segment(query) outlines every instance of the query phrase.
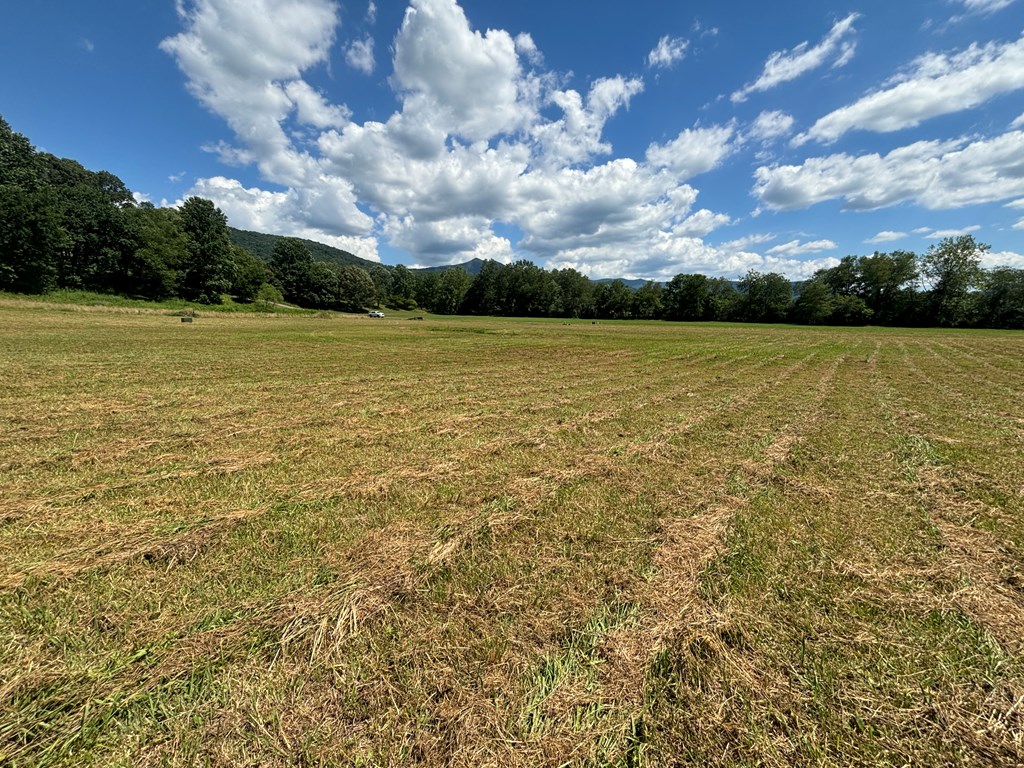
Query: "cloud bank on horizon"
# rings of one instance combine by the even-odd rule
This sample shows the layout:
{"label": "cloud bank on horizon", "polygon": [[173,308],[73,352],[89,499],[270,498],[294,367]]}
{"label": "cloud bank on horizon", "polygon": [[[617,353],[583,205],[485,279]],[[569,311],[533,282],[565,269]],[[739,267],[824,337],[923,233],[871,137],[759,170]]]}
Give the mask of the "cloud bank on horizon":
{"label": "cloud bank on horizon", "polygon": [[[213,199],[236,227],[305,237],[333,244],[373,260],[403,251],[411,264],[436,265],[489,257],[504,262],[527,257],[549,268],[573,267],[593,277],[668,278],[682,271],[735,277],[750,269],[804,277],[862,244],[910,247],[943,231],[977,232],[1017,248],[1024,225],[1024,34],[966,41],[972,24],[1020,13],[1016,0],[949,0],[946,19],[931,19],[935,4],[915,3],[918,50],[884,72],[855,65],[874,28],[870,11],[819,17],[819,35],[794,39],[781,27],[706,105],[645,137],[643,123],[655,102],[673,97],[665,88],[702,75],[701,65],[731,34],[726,23],[673,24],[646,40],[622,40],[635,48],[635,71],[606,72],[583,78],[552,66],[535,29],[475,28],[457,0],[411,0],[396,30],[384,30],[378,5],[347,9],[333,0],[178,0],[179,31],[159,44],[181,69],[191,95],[228,126],[232,138],[208,144],[222,171],[197,178],[187,192]],[[374,76],[387,97],[373,106],[346,98],[348,84]],[[1024,257],[999,245],[989,260],[1024,267]],[[230,169],[256,168],[260,182],[245,184]],[[715,191],[705,207],[702,186]]]}

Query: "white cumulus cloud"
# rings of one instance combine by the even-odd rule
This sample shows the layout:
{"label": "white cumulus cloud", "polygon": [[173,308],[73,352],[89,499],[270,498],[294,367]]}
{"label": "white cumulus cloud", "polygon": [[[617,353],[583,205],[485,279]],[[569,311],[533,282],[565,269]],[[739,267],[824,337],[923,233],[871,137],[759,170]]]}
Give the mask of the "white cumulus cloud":
{"label": "white cumulus cloud", "polygon": [[906,232],[886,230],[881,232],[863,242],[871,244],[878,244],[896,241],[906,238],[908,236]]}
{"label": "white cumulus cloud", "polygon": [[515,46],[518,53],[525,58],[531,64],[535,66],[543,66],[544,61],[543,55],[529,33],[524,32],[519,34],[515,38]]}
{"label": "white cumulus cloud", "polygon": [[304,71],[327,60],[338,22],[337,6],[329,0],[254,0],[244,3],[237,0],[182,0],[177,8],[186,30],[161,42],[161,48],[173,56],[188,79],[188,88],[204,105],[225,119],[235,134],[246,142],[236,156],[255,158],[263,175],[278,184],[295,185],[307,182],[316,172],[316,164],[309,156],[296,150],[281,124],[297,109],[300,120],[336,122],[342,111],[331,113],[330,109],[302,79]]}
{"label": "white cumulus cloud", "polygon": [[647,160],[652,166],[666,169],[680,179],[686,179],[711,170],[719,166],[725,158],[735,151],[736,145],[734,141],[735,126],[731,124],[706,128],[685,129],[673,140],[665,144],[651,144],[646,153]]}
{"label": "white cumulus cloud", "polygon": [[488,218],[474,216],[456,217],[439,221],[418,222],[413,215],[401,217],[386,216],[383,231],[391,244],[419,255],[427,263],[460,263],[472,258],[491,259],[505,263],[512,261],[512,248],[508,240],[493,235]]}
{"label": "white cumulus cloud", "polygon": [[732,219],[728,215],[714,212],[708,209],[701,209],[688,217],[672,230],[675,234],[686,237],[705,237],[715,230],[732,223]]}
{"label": "white cumulus cloud", "polygon": [[871,210],[910,201],[929,209],[944,209],[1003,200],[1024,195],[1024,132],[1015,131],[989,139],[976,140],[922,141],[896,149],[884,156],[876,153],[854,156],[845,153],[807,159],[801,165],[763,166],[755,171],[755,193],[766,207],[778,210],[795,210],[833,199],[841,199],[849,210]]}
{"label": "white cumulus cloud", "polygon": [[303,80],[295,80],[286,84],[285,92],[295,106],[297,113],[297,119],[301,123],[319,128],[343,128],[350,120],[350,112],[347,108],[330,104],[326,100],[323,95],[315,90]]}
{"label": "white cumulus cloud", "polygon": [[689,46],[689,42],[685,39],[664,35],[650,52],[647,59],[648,67],[669,68],[684,57]]}
{"label": "white cumulus cloud", "polygon": [[773,256],[796,256],[836,249],[838,247],[836,243],[830,240],[824,239],[808,242],[802,242],[799,240],[794,240],[768,249],[767,254]]}
{"label": "white cumulus cloud", "polygon": [[735,103],[744,102],[752,93],[766,91],[798,78],[831,62],[834,68],[843,66],[851,60],[855,50],[855,42],[850,39],[855,32],[854,23],[861,15],[857,13],[852,13],[835,23],[826,37],[816,45],[812,46],[807,40],[792,49],[773,52],[768,58],[758,79],[732,94],[730,99]]}
{"label": "white cumulus cloud", "polygon": [[346,62],[353,68],[367,75],[371,75],[374,72],[376,65],[374,54],[374,41],[372,37],[367,37],[363,39],[351,42],[348,47],[345,54]]}
{"label": "white cumulus cloud", "polygon": [[990,251],[982,254],[980,261],[982,267],[986,269],[993,269],[999,267],[1008,267],[1016,269],[1024,269],[1024,255],[1010,251],[992,252]]}
{"label": "white cumulus cloud", "polygon": [[723,243],[719,247],[726,250],[732,250],[736,251],[749,250],[752,246],[761,245],[776,240],[777,236],[773,234],[763,233],[757,233]]}
{"label": "white cumulus cloud", "polygon": [[[329,0],[181,0],[182,32],[162,43],[186,77],[190,89],[203,104],[225,120],[234,135],[206,147],[226,163],[255,167],[263,181],[255,184],[219,175],[197,180],[187,194],[211,198],[237,227],[319,240],[376,260],[381,242],[407,251],[416,263],[445,264],[477,257],[506,261],[526,256],[550,266],[583,264],[594,277],[632,275],[664,279],[684,270],[735,275],[752,268],[801,275],[812,262],[782,254],[758,254],[758,238],[726,248],[709,246],[702,238],[735,222],[728,213],[695,206],[699,192],[686,180],[719,167],[744,142],[735,124],[690,127],[664,143],[652,143],[641,160],[616,155],[605,129],[644,90],[641,78],[614,74],[594,79],[583,91],[570,88],[571,75],[542,71],[543,58],[529,33],[473,29],[456,0],[411,0],[391,50],[394,74],[388,79],[399,107],[389,116],[357,123],[348,108],[312,85],[311,70],[353,49],[337,42],[339,4]],[[522,233],[517,242],[510,241],[507,230]],[[787,118],[779,112],[772,120],[782,126]],[[763,133],[777,131],[764,118]]]}
{"label": "white cumulus cloud", "polygon": [[790,134],[795,121],[793,117],[781,111],[765,111],[760,113],[748,130],[749,136],[755,140],[765,143],[769,143]]}
{"label": "white cumulus cloud", "polygon": [[926,233],[922,233],[925,239],[938,239],[958,237],[976,232],[981,229],[980,225],[972,225],[961,228],[951,228],[930,230]]}
{"label": "white cumulus cloud", "polygon": [[489,30],[484,34],[471,29],[463,9],[453,0],[412,0],[394,45],[394,83],[405,96],[406,106],[425,111],[448,132],[471,141],[487,140],[499,134],[525,129],[536,120],[536,105],[523,98],[528,86],[523,77],[514,39],[505,30]]}
{"label": "white cumulus cloud", "polygon": [[564,115],[558,120],[541,124],[533,128],[533,136],[542,148],[544,163],[558,165],[584,162],[596,156],[608,154],[612,148],[602,137],[605,123],[622,108],[627,108],[631,99],[643,89],[643,82],[637,78],[628,79],[618,76],[597,80],[591,87],[585,106],[580,94],[573,90],[557,90],[549,98],[550,102],[558,106]]}
{"label": "white cumulus cloud", "polygon": [[973,45],[958,54],[929,54],[917,60],[911,72],[898,78],[897,84],[866,96],[821,118],[805,133],[795,138],[794,143],[799,145],[811,140],[827,143],[833,142],[850,130],[859,129],[881,132],[891,132],[915,126],[929,118],[973,108],[997,96],[1024,88],[1024,35],[1015,42],[1004,44]]}

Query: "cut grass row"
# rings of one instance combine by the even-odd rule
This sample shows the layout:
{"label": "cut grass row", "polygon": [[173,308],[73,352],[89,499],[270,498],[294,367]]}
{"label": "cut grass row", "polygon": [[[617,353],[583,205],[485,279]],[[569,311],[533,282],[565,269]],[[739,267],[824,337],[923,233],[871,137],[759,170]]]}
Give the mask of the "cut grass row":
{"label": "cut grass row", "polygon": [[1004,630],[1020,609],[1021,490],[1019,396],[1024,338],[1010,334],[603,323],[599,326],[461,318],[408,323],[305,317],[206,316],[187,328],[163,316],[55,312],[0,306],[0,357],[12,381],[1,395],[0,638],[0,758],[13,764],[738,765],[1012,764],[1021,758],[1022,660]]}

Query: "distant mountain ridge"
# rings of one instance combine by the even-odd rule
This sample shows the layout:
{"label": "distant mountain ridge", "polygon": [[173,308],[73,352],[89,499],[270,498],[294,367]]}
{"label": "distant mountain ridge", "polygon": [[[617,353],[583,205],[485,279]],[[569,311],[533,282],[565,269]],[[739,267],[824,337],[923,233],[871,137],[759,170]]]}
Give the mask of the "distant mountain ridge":
{"label": "distant mountain ridge", "polygon": [[[476,258],[469,261],[455,264],[427,267],[423,267],[410,270],[416,272],[439,273],[452,269],[462,269],[467,272],[470,276],[476,276],[481,270],[486,261]],[[620,279],[624,284],[633,289],[637,289],[644,286],[648,281],[641,279]],[[602,279],[593,279],[590,281],[596,284],[601,283],[612,283],[616,278],[604,278]]]}
{"label": "distant mountain ridge", "polygon": [[[600,279],[593,279],[590,281],[596,284],[611,283],[618,280],[630,288],[635,290],[640,288],[651,281],[640,279],[610,278],[602,278]],[[657,283],[663,287],[664,287],[665,283]]]}
{"label": "distant mountain ridge", "polygon": [[417,268],[410,270],[415,272],[440,273],[448,270],[461,268],[471,276],[475,276],[479,274],[485,262],[478,258],[474,258],[469,261],[456,264]]}
{"label": "distant mountain ridge", "polygon": [[[301,238],[294,238],[301,240],[307,247],[315,260],[324,261],[342,265],[352,264],[368,270],[375,266],[382,266],[390,270],[395,265],[382,264],[359,257],[347,251],[318,242]],[[234,244],[245,249],[262,260],[269,262],[272,256],[275,243],[285,236],[261,233],[229,227],[229,234]],[[426,267],[410,268],[411,272],[440,273],[452,269],[462,269],[474,277],[480,273],[485,261],[477,257],[468,261],[456,264]],[[633,289],[638,289],[649,281],[640,279],[620,279],[624,284]],[[614,278],[592,279],[595,284],[613,282]]]}
{"label": "distant mountain ridge", "polygon": [[[270,262],[276,242],[285,236],[266,234],[229,227],[229,236],[234,244],[243,248],[262,260]],[[376,262],[361,258],[347,251],[318,242],[301,238],[295,238],[304,243],[315,260],[329,262],[341,265],[355,265],[368,270],[372,267],[380,265]]]}
{"label": "distant mountain ridge", "polygon": [[[454,264],[430,267],[423,267],[410,270],[416,272],[428,272],[439,273],[447,270],[460,268],[464,270],[471,276],[476,276],[481,270],[486,261],[477,258],[466,262]],[[593,284],[610,283],[617,279],[630,288],[636,290],[646,285],[649,281],[642,279],[608,278],[602,278],[598,279],[590,279]],[[667,284],[664,283],[658,283],[663,287]]]}

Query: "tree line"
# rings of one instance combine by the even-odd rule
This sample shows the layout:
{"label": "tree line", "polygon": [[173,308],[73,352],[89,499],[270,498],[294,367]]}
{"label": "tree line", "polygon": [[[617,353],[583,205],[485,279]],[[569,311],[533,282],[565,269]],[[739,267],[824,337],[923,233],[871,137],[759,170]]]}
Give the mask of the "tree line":
{"label": "tree line", "polygon": [[944,239],[921,256],[908,251],[846,257],[835,267],[818,271],[811,279],[795,285],[780,274],[751,271],[737,281],[694,274],[678,274],[665,284],[650,281],[635,290],[622,281],[593,281],[574,269],[545,270],[524,259],[507,265],[487,260],[475,276],[457,267],[438,272],[377,265],[368,268],[316,259],[302,239],[278,238],[268,260],[261,259],[231,241],[225,215],[209,200],[192,196],[178,208],[158,208],[148,203],[137,204],[124,183],[112,173],[88,171],[76,161],[37,151],[0,116],[0,290],[37,294],[59,289],[78,289],[157,300],[176,298],[207,304],[221,303],[224,296],[265,307],[284,302],[307,308],[361,311],[369,307],[422,308],[433,313],[536,317],[694,321],[792,322],[810,324],[1024,328],[1024,270],[1008,268],[982,269],[981,257],[988,248],[969,235]]}
{"label": "tree line", "polygon": [[595,282],[573,269],[544,270],[525,260],[506,265],[488,261],[472,279],[457,269],[438,273],[400,273],[401,267],[382,272],[377,282],[379,302],[406,308],[419,305],[436,312],[485,315],[612,319],[659,319],[673,321],[725,321],[830,325],[866,325],[968,327],[1024,329],[1024,270],[1002,267],[989,270],[981,268],[981,258],[989,247],[966,235],[944,239],[920,256],[908,251],[844,257],[836,267],[819,270],[811,279],[795,284],[780,274],[751,271],[736,281],[697,274],[678,274],[665,284],[649,281],[634,290],[621,281]]}

